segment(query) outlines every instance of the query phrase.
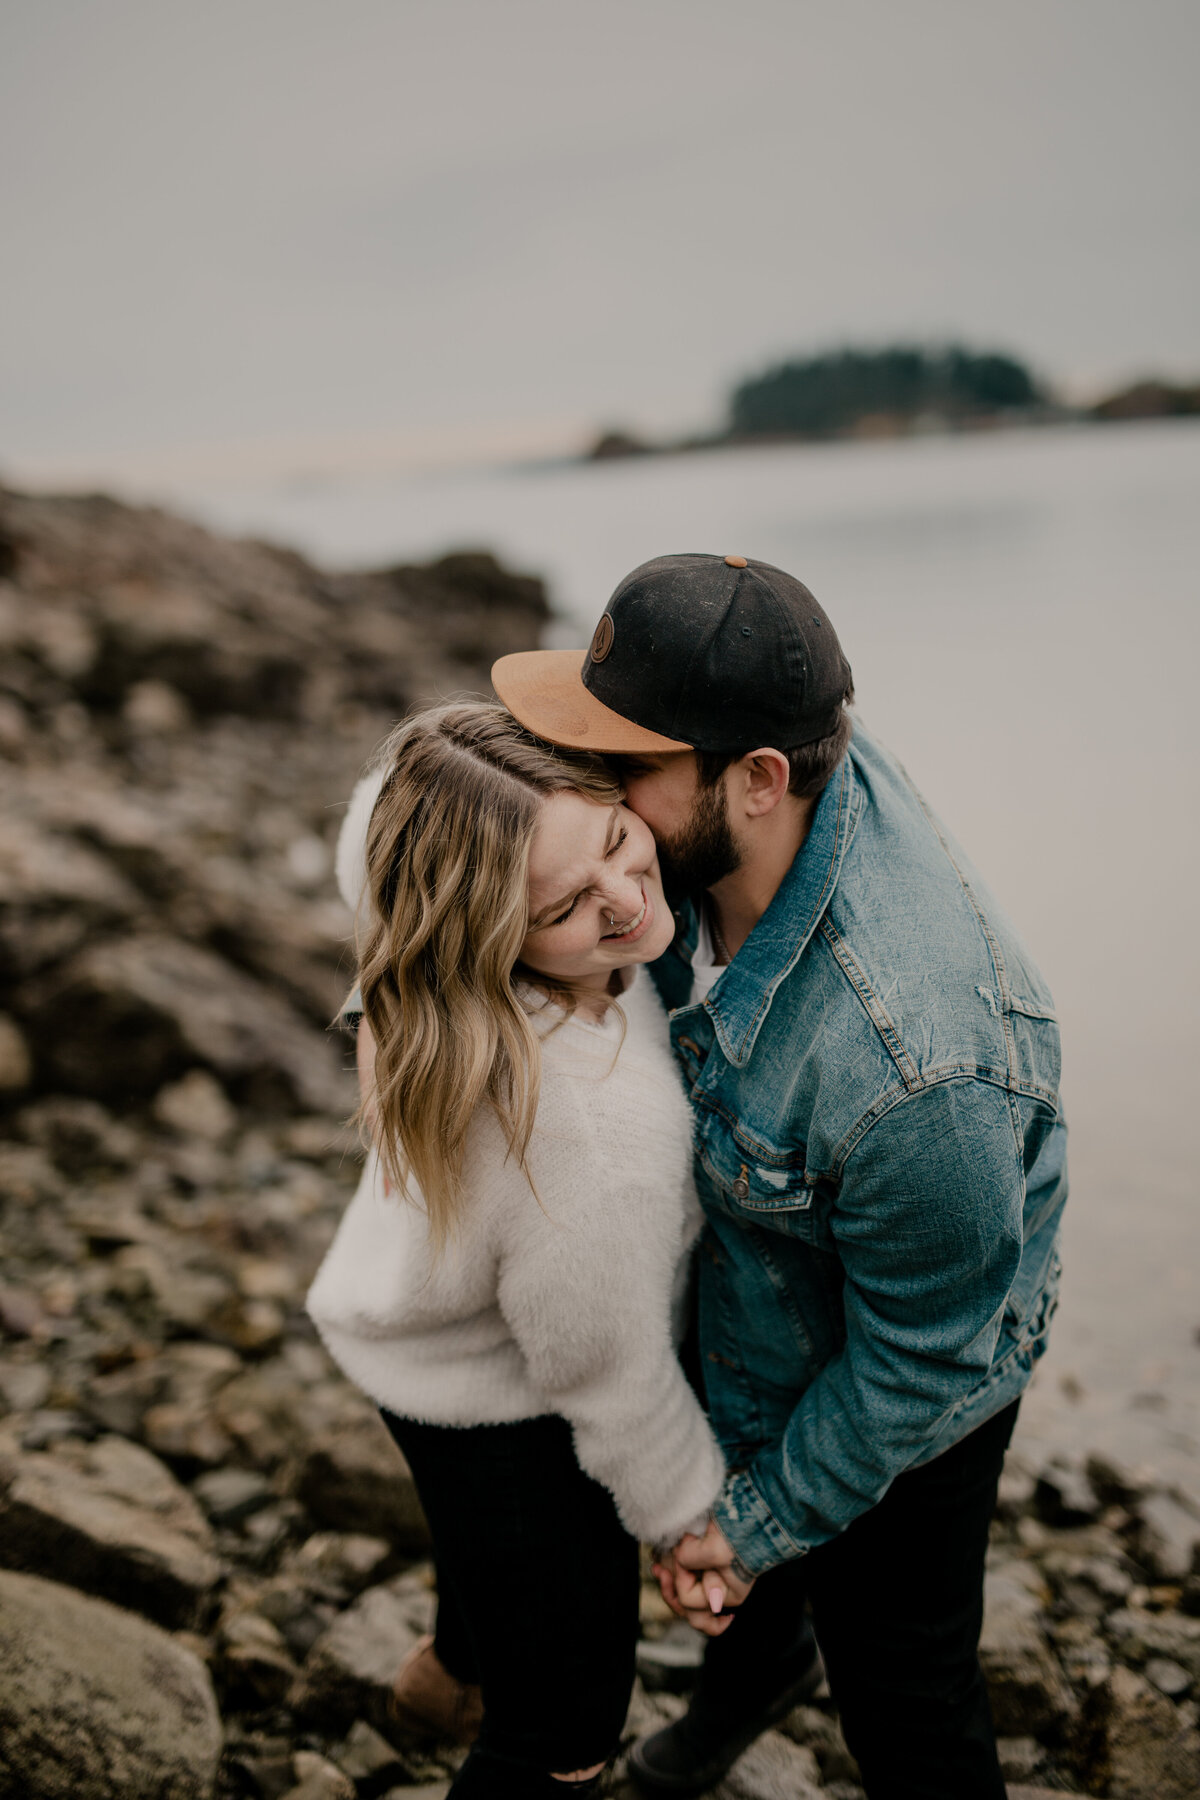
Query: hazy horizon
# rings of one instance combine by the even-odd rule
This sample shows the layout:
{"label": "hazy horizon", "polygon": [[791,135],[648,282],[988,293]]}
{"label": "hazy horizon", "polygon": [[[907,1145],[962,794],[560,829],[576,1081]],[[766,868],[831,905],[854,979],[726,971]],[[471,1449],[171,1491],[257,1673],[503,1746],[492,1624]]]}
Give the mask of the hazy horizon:
{"label": "hazy horizon", "polygon": [[0,473],[11,480],[79,476],[182,484],[216,470],[247,476],[571,450],[609,424],[660,434],[713,426],[733,382],[777,358],[847,342],[959,340],[1012,351],[1073,396],[1150,371],[1200,377],[1200,254],[1195,195],[1200,129],[1191,91],[1200,20],[1193,5],[1155,0],[1135,12],[1110,0],[1015,0],[1001,14],[924,0],[902,10],[865,0],[832,11],[798,0],[746,0],[735,10],[698,0],[613,0],[601,11],[540,0],[351,0],[336,9],[305,0],[212,1],[202,9],[150,0],[13,0],[0,21],[0,210],[5,330],[0,336]]}

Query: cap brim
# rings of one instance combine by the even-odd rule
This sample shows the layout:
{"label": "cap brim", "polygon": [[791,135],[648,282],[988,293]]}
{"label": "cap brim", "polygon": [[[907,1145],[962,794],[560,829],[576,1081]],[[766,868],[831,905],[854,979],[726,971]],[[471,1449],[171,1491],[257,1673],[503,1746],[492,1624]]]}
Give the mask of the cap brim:
{"label": "cap brim", "polygon": [[491,671],[493,686],[501,701],[524,727],[551,744],[615,754],[688,750],[694,747],[639,726],[598,701],[583,684],[581,670],[586,650],[514,652],[498,659]]}

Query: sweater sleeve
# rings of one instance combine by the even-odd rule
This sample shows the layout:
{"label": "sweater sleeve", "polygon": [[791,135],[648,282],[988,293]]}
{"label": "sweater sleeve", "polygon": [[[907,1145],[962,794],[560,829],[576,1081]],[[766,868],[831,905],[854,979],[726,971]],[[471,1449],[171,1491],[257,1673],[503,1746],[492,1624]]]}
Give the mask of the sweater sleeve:
{"label": "sweater sleeve", "polygon": [[687,1529],[701,1530],[723,1480],[724,1461],[708,1422],[677,1361],[670,1332],[671,1293],[678,1247],[654,1232],[655,1217],[663,1218],[662,1196],[623,1181],[618,1190],[597,1147],[588,1181],[555,1179],[544,1158],[533,1162],[539,1197],[512,1194],[515,1229],[507,1233],[500,1260],[498,1295],[501,1311],[547,1404],[571,1423],[579,1465],[611,1492],[625,1527],[643,1542],[672,1543]]}

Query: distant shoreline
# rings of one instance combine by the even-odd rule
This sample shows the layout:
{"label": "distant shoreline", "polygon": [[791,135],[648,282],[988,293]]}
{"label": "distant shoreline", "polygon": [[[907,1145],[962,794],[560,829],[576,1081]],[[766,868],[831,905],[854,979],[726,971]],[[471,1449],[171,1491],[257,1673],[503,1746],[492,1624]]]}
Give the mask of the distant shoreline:
{"label": "distant shoreline", "polygon": [[820,431],[783,430],[744,432],[729,430],[658,441],[618,429],[600,431],[587,449],[565,460],[580,463],[618,461],[729,450],[988,435],[1000,432],[1058,426],[1103,426],[1200,418],[1200,384],[1180,386],[1155,380],[1136,383],[1090,406],[1073,407],[1057,404],[976,413],[955,417],[928,412],[911,415],[883,411],[862,414],[839,428]]}

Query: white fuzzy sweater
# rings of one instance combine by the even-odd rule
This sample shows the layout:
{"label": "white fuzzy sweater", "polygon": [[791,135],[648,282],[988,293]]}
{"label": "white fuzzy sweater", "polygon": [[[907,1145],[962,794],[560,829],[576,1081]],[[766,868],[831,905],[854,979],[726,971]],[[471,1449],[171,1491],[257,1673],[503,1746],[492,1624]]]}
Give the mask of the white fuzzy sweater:
{"label": "white fuzzy sweater", "polygon": [[[543,1036],[543,1076],[529,1161],[541,1204],[510,1159],[495,1115],[482,1108],[470,1129],[464,1169],[465,1203],[459,1235],[435,1259],[420,1205],[384,1192],[377,1155],[370,1153],[360,1184],[307,1299],[310,1312],[337,1363],[369,1396],[397,1414],[452,1426],[514,1421],[553,1412],[570,1421],[580,1465],[612,1493],[625,1526],[643,1541],[668,1542],[703,1520],[722,1483],[722,1458],[710,1428],[676,1361],[673,1320],[701,1217],[690,1176],[691,1113],[670,1050],[665,1017],[649,978],[639,970],[621,1000],[628,1028],[612,1013],[601,1026],[574,1017]],[[348,903],[356,906],[363,887],[362,845],[380,779],[376,774],[357,788],[338,847],[339,884]],[[547,1028],[562,1015],[545,1013]]]}

